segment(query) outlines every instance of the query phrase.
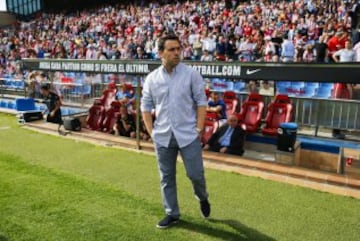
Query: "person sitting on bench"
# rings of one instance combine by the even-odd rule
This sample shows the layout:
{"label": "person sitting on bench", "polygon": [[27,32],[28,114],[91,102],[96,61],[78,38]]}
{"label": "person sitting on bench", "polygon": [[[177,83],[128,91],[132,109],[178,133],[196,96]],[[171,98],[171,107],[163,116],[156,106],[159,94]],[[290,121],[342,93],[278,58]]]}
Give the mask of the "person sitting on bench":
{"label": "person sitting on bench", "polygon": [[242,129],[238,124],[238,119],[236,115],[230,115],[227,120],[227,123],[222,126],[212,135],[207,144],[203,148],[204,150],[208,150],[223,153],[238,155],[243,155],[244,151],[245,130]]}

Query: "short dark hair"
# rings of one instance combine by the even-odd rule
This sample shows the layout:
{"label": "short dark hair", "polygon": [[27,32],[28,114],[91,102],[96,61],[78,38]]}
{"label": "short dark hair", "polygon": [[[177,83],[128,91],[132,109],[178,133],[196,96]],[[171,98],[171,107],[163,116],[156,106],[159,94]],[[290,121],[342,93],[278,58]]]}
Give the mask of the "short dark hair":
{"label": "short dark hair", "polygon": [[163,51],[165,49],[165,45],[166,41],[170,40],[174,40],[179,42],[180,44],[180,41],[178,37],[174,34],[168,34],[164,36],[159,39],[158,44],[158,49],[159,51]]}
{"label": "short dark hair", "polygon": [[48,83],[42,83],[40,87],[40,89],[48,91],[49,89],[50,91],[50,84]]}

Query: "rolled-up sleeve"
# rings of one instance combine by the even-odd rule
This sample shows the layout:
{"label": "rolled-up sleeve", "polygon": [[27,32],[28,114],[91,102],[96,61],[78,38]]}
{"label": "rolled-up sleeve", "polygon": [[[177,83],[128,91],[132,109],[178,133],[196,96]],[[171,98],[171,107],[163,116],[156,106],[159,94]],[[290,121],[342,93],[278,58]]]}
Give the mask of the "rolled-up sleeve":
{"label": "rolled-up sleeve", "polygon": [[200,73],[195,70],[193,70],[191,75],[192,81],[191,81],[193,96],[195,102],[197,106],[207,106],[207,103],[205,91],[205,81],[201,75],[200,74]]}
{"label": "rolled-up sleeve", "polygon": [[140,107],[142,112],[151,112],[154,107],[153,99],[152,97],[150,85],[152,75],[151,74],[147,76],[144,82],[143,88],[142,92],[141,105]]}

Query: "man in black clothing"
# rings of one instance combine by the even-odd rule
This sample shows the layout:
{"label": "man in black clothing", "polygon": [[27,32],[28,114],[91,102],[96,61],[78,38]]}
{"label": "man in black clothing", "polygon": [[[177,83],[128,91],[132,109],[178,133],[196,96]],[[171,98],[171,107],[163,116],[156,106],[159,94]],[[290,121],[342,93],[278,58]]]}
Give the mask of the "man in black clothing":
{"label": "man in black clothing", "polygon": [[325,63],[326,58],[328,54],[328,47],[326,43],[325,42],[324,36],[321,36],[318,43],[315,44],[316,60],[316,62],[321,63]]}
{"label": "man in black clothing", "polygon": [[49,84],[42,84],[40,90],[41,93],[48,110],[47,121],[52,123],[63,124],[61,113],[61,108],[60,110],[61,102],[59,96],[55,93],[51,91],[50,92],[50,88]]}
{"label": "man in black clothing", "polygon": [[227,120],[227,124],[220,127],[211,137],[208,142],[203,149],[217,152],[238,155],[243,155],[244,151],[245,132],[238,124],[238,118],[234,115],[230,115]]}
{"label": "man in black clothing", "polygon": [[119,117],[115,126],[114,127],[114,134],[117,135],[129,137],[134,138],[136,137],[136,128],[135,121],[132,115],[129,115],[127,109],[125,105],[122,105],[121,104]]}

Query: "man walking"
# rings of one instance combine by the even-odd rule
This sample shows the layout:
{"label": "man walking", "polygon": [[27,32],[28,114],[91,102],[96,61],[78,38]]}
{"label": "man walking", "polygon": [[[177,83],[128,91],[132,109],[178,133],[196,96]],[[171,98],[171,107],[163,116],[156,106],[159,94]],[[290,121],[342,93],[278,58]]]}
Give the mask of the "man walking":
{"label": "man walking", "polygon": [[[203,131],[206,111],[207,102],[205,92],[205,82],[199,73],[190,67],[180,62],[181,49],[180,40],[175,35],[168,35],[161,38],[158,43],[159,56],[161,57],[162,65],[147,76],[143,88],[143,93],[141,104],[141,110],[145,125],[154,142],[160,175],[162,199],[166,214],[165,218],[160,221],[157,225],[158,228],[166,228],[177,222],[180,217],[177,195],[176,178],[176,162],[179,151],[183,160],[187,175],[192,183],[195,195],[199,200],[202,214],[206,219],[210,214],[210,205],[208,201],[202,156],[202,151],[200,137]],[[154,107],[156,118],[154,124],[151,113]]]}

